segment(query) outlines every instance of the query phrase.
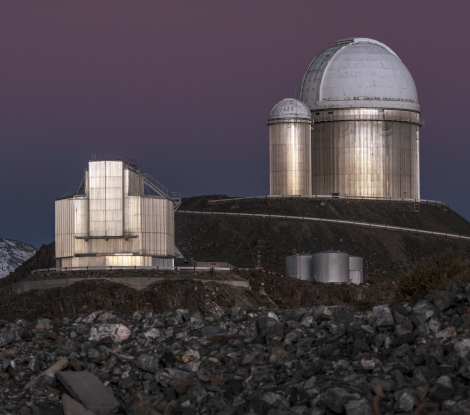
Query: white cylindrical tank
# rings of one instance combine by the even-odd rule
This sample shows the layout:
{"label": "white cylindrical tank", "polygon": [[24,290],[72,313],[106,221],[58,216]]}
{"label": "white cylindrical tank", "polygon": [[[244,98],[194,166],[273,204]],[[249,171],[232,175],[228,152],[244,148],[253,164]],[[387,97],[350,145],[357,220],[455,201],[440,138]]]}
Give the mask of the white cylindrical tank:
{"label": "white cylindrical tank", "polygon": [[276,105],[271,112],[269,120],[270,180],[270,195],[310,195],[312,183],[311,148],[311,114],[309,109],[303,102],[289,98],[283,100]]}
{"label": "white cylindrical tank", "polygon": [[311,281],[312,277],[312,254],[295,254],[297,255],[287,256],[286,259],[286,276],[292,278]]}
{"label": "white cylindrical tank", "polygon": [[334,251],[327,251],[318,253],[312,255],[312,280],[315,281],[320,282],[349,283],[349,255],[346,253]]}
{"label": "white cylindrical tank", "polygon": [[354,256],[349,256],[349,279],[352,284],[357,284],[355,285],[362,284],[363,282],[363,259],[362,257]]}

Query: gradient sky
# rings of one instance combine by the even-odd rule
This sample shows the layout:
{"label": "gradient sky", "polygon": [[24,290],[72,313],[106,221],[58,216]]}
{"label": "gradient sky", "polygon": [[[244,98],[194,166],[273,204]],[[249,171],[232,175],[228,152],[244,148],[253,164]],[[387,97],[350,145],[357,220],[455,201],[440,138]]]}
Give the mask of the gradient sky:
{"label": "gradient sky", "polygon": [[220,193],[232,195],[263,195],[269,192],[267,119],[273,106],[283,98],[293,97],[297,83],[311,61],[319,52],[337,40],[350,37],[369,37],[385,43],[397,53],[410,71],[417,86],[425,127],[421,129],[421,197],[445,201],[465,218],[470,219],[470,200],[468,180],[470,174],[468,129],[470,1],[326,1],[274,0],[106,1],[20,1],[0,0],[0,201],[0,237],[20,240],[37,247],[54,239],[54,200],[79,181],[92,154],[104,159],[131,157],[170,189],[181,191],[183,196]]}

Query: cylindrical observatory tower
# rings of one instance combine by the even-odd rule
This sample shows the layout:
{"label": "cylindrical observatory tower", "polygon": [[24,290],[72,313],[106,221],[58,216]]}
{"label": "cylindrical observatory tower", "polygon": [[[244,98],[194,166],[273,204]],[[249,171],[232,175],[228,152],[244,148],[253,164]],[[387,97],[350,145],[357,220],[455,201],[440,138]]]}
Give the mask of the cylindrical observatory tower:
{"label": "cylindrical observatory tower", "polygon": [[412,76],[395,52],[385,45],[375,40],[364,38],[350,38],[334,43],[316,56],[301,79],[296,98],[306,103],[310,110],[315,125],[312,134],[312,193],[323,195],[338,193],[340,195],[420,199],[419,148],[419,129],[422,125],[417,92]]}
{"label": "cylindrical observatory tower", "polygon": [[312,169],[311,162],[311,116],[309,108],[302,102],[288,97],[275,105],[271,112],[268,123],[269,129],[270,173],[270,195],[311,195],[311,188]]}

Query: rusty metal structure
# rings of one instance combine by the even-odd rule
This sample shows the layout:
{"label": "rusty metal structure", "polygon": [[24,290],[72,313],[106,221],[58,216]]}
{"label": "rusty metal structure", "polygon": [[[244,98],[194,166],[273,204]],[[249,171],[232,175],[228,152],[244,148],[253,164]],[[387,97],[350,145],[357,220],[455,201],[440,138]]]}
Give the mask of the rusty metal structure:
{"label": "rusty metal structure", "polygon": [[174,208],[181,200],[169,198],[167,189],[147,174],[141,173],[137,166],[120,161],[90,161],[82,181],[77,188],[55,201],[55,233],[56,267],[61,268],[125,266],[172,266],[175,255],[174,230]]}

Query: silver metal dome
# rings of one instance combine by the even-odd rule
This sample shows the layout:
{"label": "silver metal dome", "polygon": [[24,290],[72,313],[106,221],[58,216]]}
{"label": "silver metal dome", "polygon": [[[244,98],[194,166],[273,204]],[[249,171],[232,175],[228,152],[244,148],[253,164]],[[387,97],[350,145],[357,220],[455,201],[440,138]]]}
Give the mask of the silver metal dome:
{"label": "silver metal dome", "polygon": [[310,110],[306,104],[298,100],[291,98],[286,98],[281,101],[275,105],[270,114],[269,120],[290,119],[294,118],[299,119],[303,119],[311,121],[311,115]]}
{"label": "silver metal dome", "polygon": [[296,92],[296,98],[306,103],[312,111],[331,108],[380,108],[419,111],[418,95],[412,76],[398,56],[388,47],[382,43],[375,40],[364,38],[351,38],[338,41],[320,53],[311,63],[301,80]]}

